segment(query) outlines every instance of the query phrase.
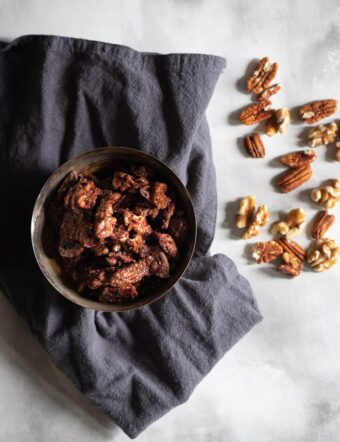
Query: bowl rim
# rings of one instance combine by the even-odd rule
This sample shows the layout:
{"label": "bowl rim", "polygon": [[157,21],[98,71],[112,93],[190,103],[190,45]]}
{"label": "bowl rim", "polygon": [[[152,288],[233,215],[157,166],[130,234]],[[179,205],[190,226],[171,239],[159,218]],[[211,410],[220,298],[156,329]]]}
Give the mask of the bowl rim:
{"label": "bowl rim", "polygon": [[[43,275],[54,289],[62,296],[82,308],[105,312],[119,312],[135,310],[151,304],[161,299],[171,290],[184,274],[188,267],[192,259],[195,250],[197,238],[197,220],[193,202],[189,192],[185,185],[173,170],[163,162],[153,155],[135,148],[119,146],[107,146],[88,150],[68,160],[55,169],[45,182],[40,190],[33,207],[30,230],[31,236],[31,242],[35,259]],[[163,291],[161,291],[154,297],[137,300],[137,305],[131,305],[123,303],[103,303],[84,297],[70,293],[68,288],[66,291],[58,288],[48,272],[45,271],[45,267],[41,261],[39,254],[37,240],[37,221],[39,218],[39,207],[43,207],[50,193],[45,191],[57,174],[62,175],[55,187],[59,186],[62,181],[69,172],[70,166],[85,157],[100,153],[125,153],[129,152],[144,157],[146,161],[151,160],[157,163],[161,168],[165,168],[168,172],[181,188],[187,200],[192,219],[194,225],[190,228],[192,237],[190,242],[190,246],[186,253],[187,261],[180,272],[170,286]]]}

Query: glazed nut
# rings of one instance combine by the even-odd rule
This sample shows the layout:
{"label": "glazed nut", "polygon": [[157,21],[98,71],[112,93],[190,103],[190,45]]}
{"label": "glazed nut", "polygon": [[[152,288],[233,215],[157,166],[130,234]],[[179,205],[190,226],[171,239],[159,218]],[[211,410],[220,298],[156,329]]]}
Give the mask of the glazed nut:
{"label": "glazed nut", "polygon": [[265,155],[265,148],[262,140],[259,134],[258,133],[254,133],[251,135],[247,135],[245,138],[245,146],[250,156],[254,158],[263,158]]}
{"label": "glazed nut", "polygon": [[248,239],[255,236],[259,235],[260,231],[260,229],[266,225],[268,223],[269,219],[269,213],[268,209],[266,205],[260,205],[257,209],[253,220],[249,225],[247,229],[244,233],[242,237],[244,238],[242,239]]}
{"label": "glazed nut", "polygon": [[282,87],[281,84],[277,84],[270,86],[264,90],[256,97],[257,101],[262,102],[269,102],[270,98],[281,90]]}
{"label": "glazed nut", "polygon": [[267,101],[262,103],[258,103],[252,104],[243,110],[240,115],[240,120],[242,124],[247,125],[253,125],[268,119],[272,116],[274,111],[270,109],[270,105]]}
{"label": "glazed nut", "polygon": [[283,248],[275,241],[267,241],[265,242],[259,242],[255,243],[251,250],[252,256],[258,264],[271,262],[281,256],[283,252]]}
{"label": "glazed nut", "polygon": [[338,130],[338,125],[334,122],[325,125],[321,125],[314,127],[309,130],[308,137],[309,140],[307,144],[311,147],[317,147],[323,145],[327,145],[334,142],[336,138]]}
{"label": "glazed nut", "polygon": [[324,99],[307,104],[303,106],[299,109],[299,115],[302,120],[309,124],[313,124],[335,113],[337,108],[337,101],[333,99]]}
{"label": "glazed nut", "polygon": [[317,213],[317,214],[314,219],[311,231],[311,235],[317,240],[323,238],[325,234],[333,224],[335,220],[335,216],[331,214],[329,214],[327,210],[322,210]]}
{"label": "glazed nut", "polygon": [[268,136],[272,136],[278,132],[283,134],[286,130],[290,122],[290,116],[288,108],[283,108],[275,110],[272,116],[266,123],[265,128],[264,126],[264,131]]}
{"label": "glazed nut", "polygon": [[268,57],[265,57],[259,61],[252,75],[247,81],[246,87],[247,91],[252,92],[256,94],[260,94],[263,90],[268,88],[275,77],[278,69],[278,64],[276,63],[271,64]]}
{"label": "glazed nut", "polygon": [[324,239],[315,240],[311,246],[307,253],[307,261],[311,268],[316,272],[321,272],[330,269],[337,261],[340,254],[340,249],[334,240],[327,238],[322,238]]}
{"label": "glazed nut", "polygon": [[299,276],[301,272],[302,268],[302,262],[292,253],[288,252],[284,252],[282,255],[282,259],[283,263],[278,266],[277,269],[278,270],[283,273],[287,274],[293,277]]}
{"label": "glazed nut", "polygon": [[340,142],[336,142],[336,151],[335,158],[337,162],[340,162]]}
{"label": "glazed nut", "polygon": [[277,241],[281,247],[282,247],[284,252],[291,253],[294,255],[302,262],[305,260],[306,253],[304,249],[295,241],[283,238]]}
{"label": "glazed nut", "polygon": [[312,170],[309,164],[305,164],[296,168],[292,168],[279,177],[276,183],[283,193],[287,193],[297,188],[310,179],[312,175]]}
{"label": "glazed nut", "polygon": [[302,209],[298,208],[299,209],[294,209],[289,212],[287,216],[286,221],[281,221],[276,223],[272,225],[271,233],[274,235],[280,234],[282,236],[286,237],[287,239],[291,239],[297,236],[302,230],[305,224],[305,213]]}
{"label": "glazed nut", "polygon": [[254,212],[256,204],[256,197],[254,196],[248,196],[244,198],[240,201],[240,203],[239,210],[236,217],[236,226],[240,229],[245,228],[248,224],[248,222],[252,219]]}
{"label": "glazed nut", "polygon": [[312,190],[311,195],[311,199],[315,202],[327,209],[332,208],[336,205],[336,203],[340,201],[340,179],[334,179],[329,185],[320,187]]}
{"label": "glazed nut", "polygon": [[316,158],[316,154],[314,150],[307,150],[305,151],[300,151],[286,154],[280,157],[279,160],[282,164],[291,168],[296,168],[307,165],[313,162]]}

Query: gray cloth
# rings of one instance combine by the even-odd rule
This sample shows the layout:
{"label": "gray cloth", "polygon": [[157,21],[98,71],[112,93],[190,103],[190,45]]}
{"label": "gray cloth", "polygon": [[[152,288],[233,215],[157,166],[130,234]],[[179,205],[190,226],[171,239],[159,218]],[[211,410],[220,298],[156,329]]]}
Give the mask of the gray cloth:
{"label": "gray cloth", "polygon": [[[223,255],[210,256],[209,249],[214,234],[217,202],[215,178],[210,141],[205,112],[216,82],[225,65],[224,59],[216,56],[180,54],[163,55],[138,52],[126,47],[97,42],[50,36],[24,36],[10,43],[0,44],[0,159],[0,251],[0,280],[3,291],[44,347],[52,360],[87,398],[106,413],[132,438],[171,409],[187,400],[195,387],[225,353],[261,319],[250,285],[237,271],[232,261]],[[150,306],[126,313],[102,313],[84,309],[72,304],[56,292],[43,277],[35,261],[30,242],[30,219],[35,199],[45,180],[63,162],[89,149],[104,146],[127,146],[140,148],[164,161],[185,183],[193,199],[198,221],[198,239],[194,258],[185,274],[166,297]]]}

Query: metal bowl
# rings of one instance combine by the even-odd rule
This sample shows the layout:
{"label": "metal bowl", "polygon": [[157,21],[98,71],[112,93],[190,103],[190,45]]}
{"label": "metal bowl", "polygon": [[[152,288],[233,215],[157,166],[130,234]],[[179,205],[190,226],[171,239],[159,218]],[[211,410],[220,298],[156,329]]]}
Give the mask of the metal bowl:
{"label": "metal bowl", "polygon": [[[57,291],[67,299],[80,306],[100,311],[113,312],[125,311],[141,307],[159,299],[171,289],[186,269],[191,259],[194,250],[196,239],[196,221],[192,202],[189,193],[178,177],[163,163],[156,158],[139,150],[123,147],[105,147],[89,151],[74,158],[65,163],[56,170],[45,183],[37,198],[33,211],[31,223],[31,237],[33,249],[38,265],[46,278]],[[67,174],[73,170],[82,173],[94,173],[107,168],[117,169],[117,164],[127,164],[130,163],[147,165],[154,169],[157,175],[171,186],[175,190],[179,205],[184,211],[189,223],[189,232],[186,242],[180,249],[181,258],[174,272],[169,279],[164,280],[164,284],[148,294],[132,300],[113,304],[108,304],[95,301],[82,296],[76,292],[72,282],[63,271],[58,255],[55,232],[48,220],[47,211],[58,187]]]}

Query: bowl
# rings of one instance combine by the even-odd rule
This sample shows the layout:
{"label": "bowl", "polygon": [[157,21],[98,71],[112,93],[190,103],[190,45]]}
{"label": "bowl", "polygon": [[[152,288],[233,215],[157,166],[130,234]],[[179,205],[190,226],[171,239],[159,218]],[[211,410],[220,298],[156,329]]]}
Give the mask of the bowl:
{"label": "bowl", "polygon": [[[193,205],[187,189],[175,173],[162,162],[153,156],[136,149],[124,147],[105,147],[88,151],[70,160],[59,167],[45,183],[38,196],[34,206],[31,223],[31,237],[34,254],[41,271],[49,282],[59,293],[72,302],[85,308],[94,309],[98,311],[113,312],[127,311],[147,305],[161,298],[174,286],[186,269],[191,259],[195,247],[197,227]],[[149,166],[154,170],[159,178],[164,180],[176,193],[178,204],[185,213],[189,224],[189,230],[186,241],[180,249],[181,255],[180,260],[173,273],[164,283],[149,294],[129,300],[112,304],[104,303],[81,296],[75,289],[72,282],[63,270],[57,250],[56,236],[52,226],[48,219],[47,213],[56,191],[63,179],[73,170],[80,173],[91,174],[107,168],[117,168],[117,164],[141,164]]]}

